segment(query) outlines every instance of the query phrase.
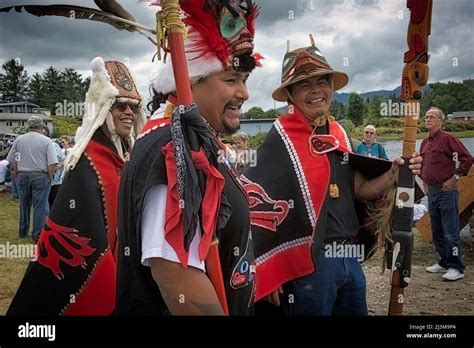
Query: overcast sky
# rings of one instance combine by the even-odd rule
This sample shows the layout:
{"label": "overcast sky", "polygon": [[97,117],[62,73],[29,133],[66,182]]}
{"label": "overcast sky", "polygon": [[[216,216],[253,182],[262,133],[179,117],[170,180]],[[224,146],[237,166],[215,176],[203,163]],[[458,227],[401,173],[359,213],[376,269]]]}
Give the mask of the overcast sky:
{"label": "overcast sky", "polygon": [[[255,50],[265,57],[262,68],[256,69],[248,81],[250,99],[244,106],[244,111],[255,105],[260,106],[265,110],[273,107],[271,93],[279,85],[282,59],[286,48],[286,39],[290,40],[291,49],[309,45],[309,33],[313,33],[317,45],[334,69],[346,71],[350,78],[349,83],[341,92],[363,92],[381,89],[392,89],[400,85],[403,62],[403,53],[407,50],[406,35],[409,13],[404,0],[256,0],[262,9],[256,25]],[[43,71],[51,65],[59,69],[72,67],[86,76],[90,75],[89,64],[95,56],[128,62],[140,90],[145,97],[149,98],[148,87],[158,63],[151,61],[155,50],[152,44],[137,34],[121,31],[102,23],[56,17],[37,17],[12,11],[8,13],[0,13],[0,65],[10,58],[19,58],[30,74]],[[474,77],[474,0],[434,0],[432,26],[430,41],[430,82],[459,81]],[[136,17],[138,22],[154,28],[154,9],[134,0],[121,0],[121,4]],[[70,4],[95,7],[93,0],[26,0],[22,1],[0,0],[0,7],[22,4]],[[276,102],[277,107],[284,105]]]}

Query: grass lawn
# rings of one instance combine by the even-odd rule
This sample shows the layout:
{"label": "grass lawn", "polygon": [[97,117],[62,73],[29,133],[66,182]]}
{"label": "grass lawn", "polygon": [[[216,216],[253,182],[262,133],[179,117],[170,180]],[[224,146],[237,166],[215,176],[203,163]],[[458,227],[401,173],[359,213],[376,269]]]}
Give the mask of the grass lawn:
{"label": "grass lawn", "polygon": [[[0,315],[4,315],[22,279],[30,258],[11,258],[5,257],[9,255],[0,255]],[[31,238],[21,239],[18,237],[19,211],[19,202],[12,200],[10,191],[0,192],[0,244],[6,248],[7,242],[11,245],[14,244],[32,244]]]}

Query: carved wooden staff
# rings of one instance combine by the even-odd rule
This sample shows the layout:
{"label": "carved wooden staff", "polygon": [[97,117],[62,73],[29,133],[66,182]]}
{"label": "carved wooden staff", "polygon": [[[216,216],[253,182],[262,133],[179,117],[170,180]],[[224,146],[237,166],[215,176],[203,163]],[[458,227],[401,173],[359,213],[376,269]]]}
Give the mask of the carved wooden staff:
{"label": "carved wooden staff", "polygon": [[407,104],[405,120],[402,157],[406,163],[399,170],[392,229],[392,237],[394,245],[388,256],[388,266],[391,270],[391,291],[388,315],[402,315],[404,300],[404,289],[410,283],[413,246],[413,237],[412,228],[415,185],[415,178],[408,166],[412,154],[416,148],[416,141],[417,127],[420,111],[420,101],[423,95],[421,87],[426,85],[429,73],[428,62],[429,58],[428,51],[428,38],[431,26],[432,0],[407,0],[407,6],[410,11],[410,19],[407,38],[409,50],[404,55],[404,66],[402,75],[401,100]]}

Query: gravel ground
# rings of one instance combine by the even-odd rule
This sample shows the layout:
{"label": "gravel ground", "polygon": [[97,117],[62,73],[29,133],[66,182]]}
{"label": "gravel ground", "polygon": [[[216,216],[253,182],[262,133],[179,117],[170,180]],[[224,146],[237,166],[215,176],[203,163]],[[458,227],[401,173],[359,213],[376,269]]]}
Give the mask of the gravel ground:
{"label": "gravel ground", "polygon": [[[405,297],[404,314],[411,315],[474,315],[474,238],[471,236],[463,238],[463,258],[466,269],[464,278],[454,282],[445,281],[441,278],[441,274],[432,274],[425,271],[426,267],[436,262],[436,253],[432,244],[426,243],[416,236],[411,282],[405,290]],[[381,255],[376,255],[362,265],[367,279],[367,296],[370,315],[387,315],[390,294],[389,271],[381,272]]]}

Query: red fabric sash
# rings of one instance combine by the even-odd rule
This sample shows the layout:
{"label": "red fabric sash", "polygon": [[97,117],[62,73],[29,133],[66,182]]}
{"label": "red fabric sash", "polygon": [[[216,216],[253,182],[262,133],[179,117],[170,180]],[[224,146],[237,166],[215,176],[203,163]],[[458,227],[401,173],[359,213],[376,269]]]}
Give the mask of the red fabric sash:
{"label": "red fabric sash", "polygon": [[[202,214],[201,218],[203,231],[199,246],[199,256],[201,260],[205,259],[208,253],[213,234],[215,232],[221,200],[221,195],[225,185],[225,180],[221,173],[213,166],[211,165],[202,148],[197,152],[192,151],[192,159],[196,170],[201,170],[206,177],[206,190],[204,194],[202,205]],[[171,142],[162,148],[162,151],[165,156],[168,184],[165,229],[165,237],[168,242],[176,252],[181,264],[186,268],[187,266],[189,254],[184,247],[184,236],[183,227],[181,223],[182,206],[180,206],[176,173],[176,166],[175,151]]]}

